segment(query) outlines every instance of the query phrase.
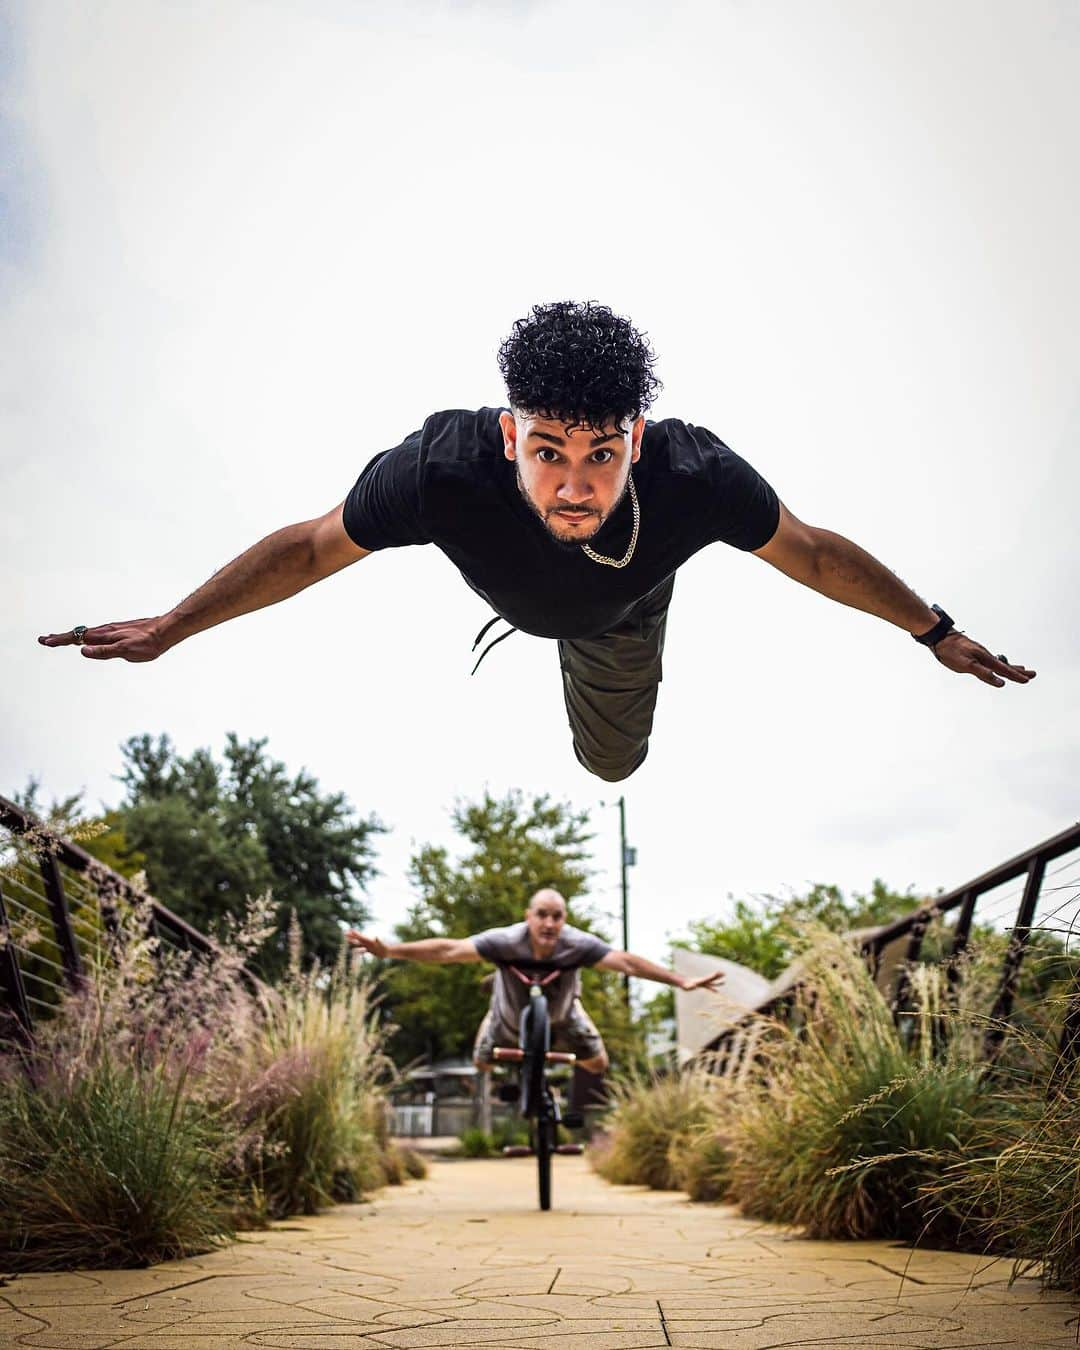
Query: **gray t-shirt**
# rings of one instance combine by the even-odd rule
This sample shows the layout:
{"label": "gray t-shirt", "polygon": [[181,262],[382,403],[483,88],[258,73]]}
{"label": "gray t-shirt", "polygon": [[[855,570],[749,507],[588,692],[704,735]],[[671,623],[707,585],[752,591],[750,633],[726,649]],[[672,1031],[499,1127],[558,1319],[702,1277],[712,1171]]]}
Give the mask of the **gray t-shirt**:
{"label": "gray t-shirt", "polygon": [[[534,959],[525,921],[507,927],[490,929],[471,938],[481,958],[494,962],[527,962]],[[551,956],[543,959],[555,966],[593,966],[611,951],[610,943],[565,923]],[[528,1004],[529,988],[510,971],[497,969],[491,1004],[492,1018],[516,1039],[521,1011]],[[559,975],[545,987],[551,1023],[557,1024],[565,1020],[581,991],[580,968]]]}

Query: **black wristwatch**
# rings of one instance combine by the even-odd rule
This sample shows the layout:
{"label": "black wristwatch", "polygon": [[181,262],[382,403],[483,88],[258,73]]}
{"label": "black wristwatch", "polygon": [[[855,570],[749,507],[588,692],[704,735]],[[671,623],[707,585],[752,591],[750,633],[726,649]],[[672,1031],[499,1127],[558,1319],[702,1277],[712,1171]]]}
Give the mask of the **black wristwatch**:
{"label": "black wristwatch", "polygon": [[937,623],[925,633],[912,635],[915,641],[922,645],[934,648],[938,642],[955,629],[954,621],[939,605],[935,604],[930,607],[939,617]]}

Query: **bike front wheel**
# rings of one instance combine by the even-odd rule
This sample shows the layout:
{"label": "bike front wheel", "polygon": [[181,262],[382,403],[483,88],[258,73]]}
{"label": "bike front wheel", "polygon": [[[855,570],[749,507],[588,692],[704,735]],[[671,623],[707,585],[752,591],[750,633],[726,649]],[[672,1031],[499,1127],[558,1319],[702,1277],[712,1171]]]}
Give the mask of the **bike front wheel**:
{"label": "bike front wheel", "polygon": [[546,1211],[551,1209],[552,1176],[552,1155],[554,1148],[555,1124],[542,1113],[535,1123],[536,1154],[538,1171],[539,1201],[540,1209]]}
{"label": "bike front wheel", "polygon": [[521,1111],[527,1117],[538,1117],[542,1111],[546,1085],[546,1055],[550,1042],[550,1030],[546,1000],[542,996],[530,1000],[530,1006],[522,1013],[521,1044],[524,1054],[522,1069],[522,1096]]}

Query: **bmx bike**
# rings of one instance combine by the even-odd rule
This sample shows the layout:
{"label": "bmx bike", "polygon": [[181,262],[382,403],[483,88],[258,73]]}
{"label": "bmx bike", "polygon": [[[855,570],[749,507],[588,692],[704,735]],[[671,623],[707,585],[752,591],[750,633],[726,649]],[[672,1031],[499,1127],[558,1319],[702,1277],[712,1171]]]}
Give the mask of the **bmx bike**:
{"label": "bmx bike", "polygon": [[539,961],[524,961],[515,963],[499,963],[499,967],[529,986],[529,999],[520,1016],[518,1047],[494,1047],[493,1056],[498,1063],[515,1063],[519,1065],[518,1085],[507,1084],[499,1091],[502,1099],[516,1102],[520,1114],[529,1123],[532,1148],[524,1151],[534,1153],[537,1161],[540,1210],[549,1210],[551,1206],[552,1155],[563,1150],[576,1153],[581,1151],[579,1146],[560,1146],[558,1142],[559,1125],[576,1129],[584,1123],[581,1114],[562,1111],[546,1075],[550,1064],[575,1064],[577,1055],[550,1050],[551,1027],[545,987],[560,975],[575,968]]}

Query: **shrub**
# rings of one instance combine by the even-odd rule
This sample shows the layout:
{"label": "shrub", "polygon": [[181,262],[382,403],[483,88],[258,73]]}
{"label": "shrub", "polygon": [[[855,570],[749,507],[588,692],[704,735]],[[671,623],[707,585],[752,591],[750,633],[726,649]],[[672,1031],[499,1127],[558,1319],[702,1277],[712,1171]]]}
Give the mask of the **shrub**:
{"label": "shrub", "polygon": [[500,1153],[508,1146],[524,1146],[530,1144],[530,1135],[528,1125],[520,1119],[510,1117],[495,1119],[490,1132],[477,1127],[466,1128],[459,1137],[463,1157],[484,1158]]}
{"label": "shrub", "polygon": [[469,1158],[486,1158],[491,1156],[496,1149],[491,1135],[486,1131],[477,1127],[471,1127],[464,1130],[459,1137],[462,1155]]}
{"label": "shrub", "polygon": [[382,1174],[383,1184],[396,1186],[404,1183],[406,1175],[404,1156],[394,1145],[388,1145],[380,1154],[379,1164]]}
{"label": "shrub", "polygon": [[342,957],[333,973],[300,972],[298,937],[290,976],[281,990],[255,989],[244,971],[244,959],[268,930],[269,900],[257,901],[212,962],[162,948],[150,937],[147,905],[127,909],[112,952],[89,952],[92,967],[81,993],[66,995],[55,1017],[40,1023],[35,1047],[24,1064],[16,1053],[0,1059],[0,1264],[21,1269],[142,1264],[201,1252],[231,1236],[234,1229],[365,1193],[423,1170],[423,1162],[396,1149],[389,1140],[381,1087],[387,1068],[373,1019],[371,993]]}
{"label": "shrub", "polygon": [[642,1184],[654,1189],[676,1189],[680,1186],[679,1161],[689,1138],[716,1123],[719,1097],[723,1090],[720,1081],[699,1070],[663,1077],[656,1075],[632,1077],[613,1083],[614,1107],[608,1122],[608,1138],[602,1145],[590,1149],[590,1158],[599,1175],[616,1184]]}
{"label": "shrub", "polygon": [[333,971],[325,974],[318,965],[301,970],[299,931],[293,923],[289,972],[280,988],[262,993],[243,1060],[224,1067],[230,1099],[243,1141],[236,1180],[242,1192],[261,1199],[254,1212],[276,1219],[292,1213],[311,1214],[334,1201],[353,1201],[388,1181],[401,1181],[401,1171],[388,1139],[381,1086],[391,1072],[374,1018],[371,991],[343,951]]}
{"label": "shrub", "polygon": [[528,1145],[530,1141],[529,1129],[527,1124],[521,1119],[514,1117],[505,1117],[496,1119],[493,1123],[491,1136],[493,1148],[498,1152],[507,1147]]}
{"label": "shrub", "polygon": [[401,1161],[405,1177],[409,1179],[424,1179],[428,1174],[428,1164],[423,1155],[417,1150],[408,1146],[398,1144],[394,1146],[394,1150]]}
{"label": "shrub", "polygon": [[3,1265],[20,1270],[138,1266],[206,1251],[232,1235],[228,1209],[219,1183],[229,1137],[226,1121],[194,1097],[191,1074],[161,1060],[145,1066],[124,1061],[104,1047],[82,1074],[69,1075],[45,1053],[34,1056],[32,1078],[12,1064],[0,1088],[0,1251]]}
{"label": "shrub", "polygon": [[935,1045],[947,1005],[943,971],[925,966],[912,973],[915,1010],[906,1040],[859,954],[840,938],[820,933],[805,957],[804,981],[791,1025],[773,1027],[760,1043],[764,1073],[744,1091],[731,1149],[731,1191],[749,1215],[799,1226],[815,1237],[850,1238],[874,1236],[913,1239],[929,1233],[956,1236],[956,1213],[929,1202],[927,1189],[940,1177],[945,1160],[963,1151],[976,1136],[981,1105],[981,1071],[973,1022],[957,1019],[955,1034]]}
{"label": "shrub", "polygon": [[146,904],[129,908],[110,960],[102,948],[88,948],[89,973],[80,991],[63,995],[55,1016],[38,1024],[35,1046],[24,1063],[16,1054],[3,1060],[0,1105],[0,1244],[4,1264],[21,1269],[55,1269],[75,1266],[138,1265],[204,1251],[232,1234],[228,1198],[222,1179],[235,1134],[219,1099],[206,1092],[206,1072],[213,1041],[210,1025],[221,1016],[233,1036],[242,1034],[244,1022],[235,1005],[240,958],[224,958],[218,971],[191,969],[184,954],[165,954],[148,934],[150,915]]}
{"label": "shrub", "polygon": [[983,1252],[1011,1256],[1020,1268],[1038,1267],[1045,1283],[1080,1292],[1080,1102],[1077,1064],[1059,1056],[1061,1015],[1076,1003],[1076,994],[1028,1010],[1018,1025],[1000,1028],[1006,1037],[992,1066],[986,1067],[982,1108],[974,1141],[965,1149],[942,1154],[940,1177],[925,1186],[925,1198],[959,1223]]}
{"label": "shrub", "polygon": [[669,1147],[669,1159],[676,1185],[696,1201],[717,1201],[725,1199],[730,1188],[731,1158],[731,1126],[725,1123],[716,1122],[682,1136],[676,1136]]}
{"label": "shrub", "polygon": [[1080,1107],[1074,1091],[1057,1093],[1037,1105],[1032,1097],[1013,1123],[1013,1138],[1002,1147],[1000,1140],[968,1157],[958,1157],[930,1193],[951,1211],[961,1213],[988,1251],[1010,1255],[1020,1266],[1038,1266],[1045,1283],[1080,1292],[1080,1136]]}

